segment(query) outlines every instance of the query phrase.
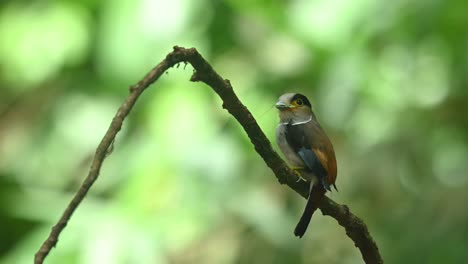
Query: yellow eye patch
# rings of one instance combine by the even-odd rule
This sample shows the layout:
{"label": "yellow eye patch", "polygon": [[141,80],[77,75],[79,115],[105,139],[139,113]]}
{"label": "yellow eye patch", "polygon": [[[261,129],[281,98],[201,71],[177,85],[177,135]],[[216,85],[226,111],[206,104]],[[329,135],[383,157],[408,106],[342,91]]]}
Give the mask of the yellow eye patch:
{"label": "yellow eye patch", "polygon": [[304,104],[303,100],[299,98],[297,99],[295,99],[292,103],[292,105],[297,106],[295,107],[299,106],[303,106]]}

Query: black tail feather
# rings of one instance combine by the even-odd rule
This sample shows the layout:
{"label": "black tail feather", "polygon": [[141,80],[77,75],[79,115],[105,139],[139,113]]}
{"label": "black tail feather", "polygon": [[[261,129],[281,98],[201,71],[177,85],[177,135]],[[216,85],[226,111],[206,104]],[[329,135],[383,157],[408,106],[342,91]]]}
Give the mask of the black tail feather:
{"label": "black tail feather", "polygon": [[309,199],[307,201],[306,206],[302,215],[294,231],[295,236],[297,236],[301,238],[305,233],[307,229],[310,222],[312,216],[316,208],[315,209],[309,195]]}
{"label": "black tail feather", "polygon": [[297,236],[301,238],[305,233],[307,229],[313,214],[317,209],[325,193],[325,189],[321,186],[319,185],[315,185],[311,190],[303,213],[294,231],[295,236]]}

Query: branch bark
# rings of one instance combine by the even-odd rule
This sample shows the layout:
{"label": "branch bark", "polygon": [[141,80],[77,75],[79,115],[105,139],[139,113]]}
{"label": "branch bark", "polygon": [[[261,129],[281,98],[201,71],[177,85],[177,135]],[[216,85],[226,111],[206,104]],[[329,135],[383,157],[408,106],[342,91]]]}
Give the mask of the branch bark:
{"label": "branch bark", "polygon": [[[58,221],[52,228],[49,235],[35,255],[34,264],[41,264],[49,253],[52,248],[56,246],[60,234],[66,226],[72,215],[82,201],[97,178],[104,160],[117,134],[121,129],[124,119],[130,112],[139,96],[167,70],[177,64],[182,62],[191,64],[195,70],[190,81],[201,81],[211,87],[220,97],[223,101],[223,108],[236,118],[248,135],[255,149],[275,175],[281,184],[285,184],[305,198],[307,198],[309,189],[306,182],[296,182],[296,175],[272,148],[269,141],[258,125],[252,114],[240,101],[234,92],[229,80],[222,78],[198,52],[195,48],[187,49],[175,46],[172,52],[167,55],[165,59],[154,68],[137,84],[130,87],[130,94],[118,110],[102,140],[96,150],[88,175]],[[328,215],[337,220],[340,225],[344,227],[348,236],[360,250],[365,263],[384,263],[377,246],[369,232],[364,222],[352,213],[346,205],[339,205],[326,196],[318,206],[324,215]]]}

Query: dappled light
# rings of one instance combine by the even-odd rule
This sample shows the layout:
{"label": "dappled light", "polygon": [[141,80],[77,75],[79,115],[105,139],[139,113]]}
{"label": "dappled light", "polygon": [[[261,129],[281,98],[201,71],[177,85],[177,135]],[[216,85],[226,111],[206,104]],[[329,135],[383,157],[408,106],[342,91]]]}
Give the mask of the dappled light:
{"label": "dappled light", "polygon": [[[155,1],[151,0],[9,1],[0,3],[0,225],[0,263],[31,263],[35,253],[85,177],[98,144],[131,86],[137,82],[177,45],[196,48],[222,77],[229,79],[240,100],[247,106],[276,150],[275,134],[278,118],[274,105],[281,93],[300,92],[310,99],[313,109],[334,145],[338,164],[337,192],[327,194],[338,203],[347,205],[366,223],[386,263],[465,263],[468,259],[468,211],[466,207],[468,179],[468,51],[468,4],[463,1],[408,1],[377,2],[364,0],[344,1],[284,1],[273,4],[267,1]],[[95,184],[68,224],[44,263],[362,263],[361,254],[334,219],[316,212],[305,236],[299,241],[292,232],[303,208],[304,200],[290,189],[280,185],[253,146],[242,127],[222,107],[222,101],[207,86],[189,81],[193,67],[182,63],[167,71],[158,82],[146,90],[125,121]]]}

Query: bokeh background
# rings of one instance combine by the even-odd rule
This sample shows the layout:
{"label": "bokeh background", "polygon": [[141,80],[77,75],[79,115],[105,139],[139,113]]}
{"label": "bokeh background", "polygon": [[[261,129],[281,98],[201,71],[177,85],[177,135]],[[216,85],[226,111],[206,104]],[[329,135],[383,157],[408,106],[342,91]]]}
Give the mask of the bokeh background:
{"label": "bokeh background", "polygon": [[[4,1],[0,5],[0,263],[31,263],[34,254],[86,175],[94,152],[118,107],[127,95],[129,86],[136,83],[176,45],[197,48],[223,77],[230,79],[239,97],[252,112],[264,131],[273,142],[277,119],[274,103],[281,93],[295,91],[306,94],[335,145],[339,165],[338,186],[341,192],[329,194],[333,199],[346,205],[366,222],[387,263],[468,263],[468,86],[468,2],[464,0],[373,1],[369,0],[292,0],[288,1],[190,0],[156,1],[150,0]],[[182,66],[168,71],[158,82],[145,92],[127,120],[115,143],[115,149],[105,162],[100,177],[73,217],[45,263],[363,263],[359,252],[333,219],[316,214],[305,237],[299,241],[292,233],[306,201],[285,186],[281,186],[259,156],[238,124],[221,106],[221,102],[211,90],[202,84],[188,82],[193,68]]]}

